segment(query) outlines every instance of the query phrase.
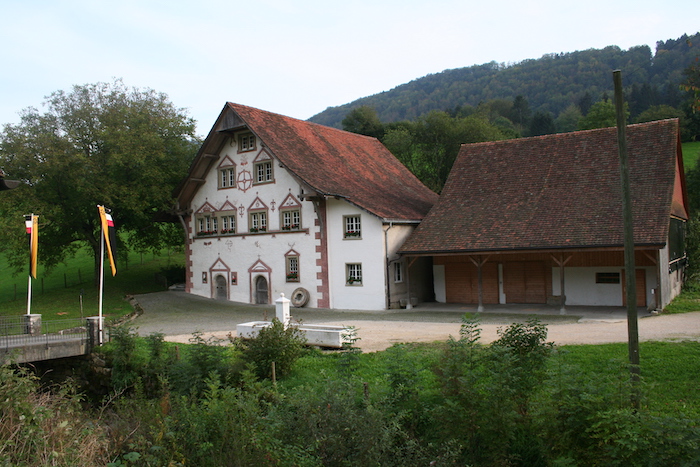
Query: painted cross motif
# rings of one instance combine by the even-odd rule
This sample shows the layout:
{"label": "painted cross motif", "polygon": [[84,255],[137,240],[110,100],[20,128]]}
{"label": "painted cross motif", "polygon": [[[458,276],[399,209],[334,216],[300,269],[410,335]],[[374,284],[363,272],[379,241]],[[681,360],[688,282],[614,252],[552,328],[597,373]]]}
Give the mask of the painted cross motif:
{"label": "painted cross motif", "polygon": [[237,186],[239,190],[245,192],[252,187],[253,178],[251,172],[246,170],[242,170],[239,174],[237,178]]}

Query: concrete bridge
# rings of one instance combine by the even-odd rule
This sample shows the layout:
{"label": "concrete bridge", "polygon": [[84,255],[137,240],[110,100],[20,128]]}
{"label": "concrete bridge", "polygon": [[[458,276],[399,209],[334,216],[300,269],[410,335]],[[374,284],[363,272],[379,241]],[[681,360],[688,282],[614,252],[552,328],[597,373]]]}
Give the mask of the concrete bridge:
{"label": "concrete bridge", "polygon": [[0,318],[0,364],[21,363],[27,363],[89,354],[95,346],[101,342],[99,334],[99,317],[91,317],[83,319],[72,319],[49,321],[42,322],[41,315],[34,314],[20,316]]}

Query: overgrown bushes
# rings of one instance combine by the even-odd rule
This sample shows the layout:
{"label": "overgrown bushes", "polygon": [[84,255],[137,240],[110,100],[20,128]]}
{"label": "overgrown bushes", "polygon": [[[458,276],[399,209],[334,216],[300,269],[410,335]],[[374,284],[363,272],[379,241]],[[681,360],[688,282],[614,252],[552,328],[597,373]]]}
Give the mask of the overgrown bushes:
{"label": "overgrown bushes", "polygon": [[[113,391],[87,415],[76,416],[77,399],[66,388],[58,392],[62,406],[47,406],[32,379],[18,381],[13,373],[1,372],[3,460],[14,465],[41,465],[29,455],[53,465],[90,465],[76,455],[89,443],[95,443],[100,458],[91,459],[100,466],[110,452],[111,466],[362,466],[465,465],[481,466],[660,465],[700,465],[700,413],[695,404],[647,403],[667,392],[679,399],[695,392],[671,392],[657,365],[642,373],[662,382],[642,391],[648,395],[640,411],[630,409],[630,380],[624,359],[610,358],[611,351],[600,347],[604,360],[554,347],[547,340],[547,328],[535,319],[502,328],[494,344],[481,345],[479,322],[465,317],[459,338],[433,345],[403,344],[375,354],[361,354],[355,349],[326,353],[302,349],[303,340],[278,322],[252,341],[212,341],[195,334],[187,346],[169,344],[158,334],[142,340],[126,328],[115,334],[106,359],[112,363]],[[663,349],[684,346],[676,355],[700,355],[700,343],[668,344]],[[84,433],[89,426],[92,439],[61,438],[69,433]],[[278,383],[270,380],[270,361],[278,362]],[[664,358],[664,368],[678,367],[672,358]],[[687,368],[682,374],[697,373],[697,368]],[[52,429],[48,419],[59,416]],[[684,381],[689,388],[698,382]]]}

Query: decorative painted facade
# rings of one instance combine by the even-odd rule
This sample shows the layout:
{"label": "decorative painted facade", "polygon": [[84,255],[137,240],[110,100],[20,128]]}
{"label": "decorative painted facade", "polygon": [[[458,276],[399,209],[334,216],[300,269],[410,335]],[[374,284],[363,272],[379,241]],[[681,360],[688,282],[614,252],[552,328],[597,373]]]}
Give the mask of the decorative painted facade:
{"label": "decorative painted facade", "polygon": [[187,292],[217,299],[260,304],[270,303],[283,292],[297,306],[344,309],[380,309],[397,306],[406,295],[408,278],[397,250],[438,197],[423,185],[375,139],[342,131],[239,105],[227,103],[193,162],[188,176],[178,189],[178,212],[187,231]]}

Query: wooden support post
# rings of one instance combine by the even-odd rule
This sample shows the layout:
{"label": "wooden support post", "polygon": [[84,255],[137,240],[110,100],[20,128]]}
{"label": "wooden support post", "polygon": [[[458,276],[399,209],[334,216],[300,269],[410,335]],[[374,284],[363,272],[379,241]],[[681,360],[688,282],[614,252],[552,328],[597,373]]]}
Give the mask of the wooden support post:
{"label": "wooden support post", "polygon": [[482,258],[480,254],[475,258],[470,256],[469,259],[475,264],[477,268],[478,290],[478,301],[477,312],[484,312],[483,299],[483,283],[482,266],[489,260],[489,256]]}
{"label": "wooden support post", "polygon": [[615,103],[617,122],[618,147],[620,162],[624,235],[624,251],[626,278],[626,293],[628,328],[628,349],[632,387],[631,402],[633,409],[639,409],[640,403],[639,383],[640,377],[640,370],[638,324],[636,297],[636,283],[633,224],[632,208],[626,138],[626,126],[623,97],[621,74],[620,70],[615,70],[613,76],[615,91]]}
{"label": "wooden support post", "polygon": [[571,254],[565,259],[563,254],[560,254],[559,259],[553,255],[551,256],[555,264],[559,265],[560,285],[560,314],[564,315],[566,312],[565,304],[566,300],[565,281],[565,271],[564,266],[568,263],[572,256]]}

